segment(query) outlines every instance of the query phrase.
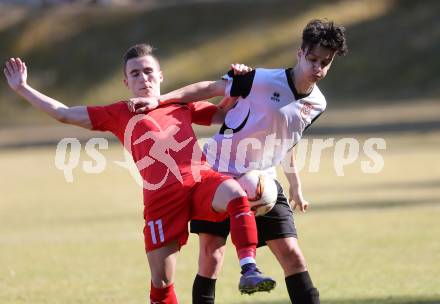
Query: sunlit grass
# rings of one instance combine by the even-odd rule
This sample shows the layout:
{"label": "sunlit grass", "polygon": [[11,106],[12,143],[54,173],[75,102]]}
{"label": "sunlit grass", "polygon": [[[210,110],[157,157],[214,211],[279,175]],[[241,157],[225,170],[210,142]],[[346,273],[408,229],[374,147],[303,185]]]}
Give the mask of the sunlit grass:
{"label": "sunlit grass", "polygon": [[[73,172],[74,182],[68,184],[54,164],[55,147],[39,149],[9,150],[0,152],[1,180],[0,234],[0,303],[145,303],[150,278],[144,252],[142,232],[143,225],[141,192],[127,171],[112,162],[123,159],[122,149],[115,146],[104,152],[108,165],[100,175],[85,174],[79,165]],[[310,173],[306,169],[301,173],[306,197],[313,205],[307,214],[296,214],[296,221],[300,236],[300,243],[308,261],[311,274],[321,293],[323,303],[438,303],[440,299],[438,288],[440,275],[440,227],[437,222],[440,215],[440,168],[437,161],[439,142],[437,133],[423,135],[386,136],[387,150],[383,152],[386,167],[378,174],[364,175],[360,169],[360,159],[345,168],[343,177],[336,176],[333,164],[333,153],[331,149],[324,152],[319,173]],[[218,282],[217,303],[288,303],[282,271],[266,247],[258,251],[258,260],[263,270],[277,279],[279,284],[274,292],[251,297],[240,296],[237,290],[239,271],[234,250],[229,245],[224,269]],[[189,243],[182,251],[178,264],[176,287],[181,303],[190,303],[192,280],[196,272],[198,250],[196,236],[191,236]],[[90,160],[83,148],[81,161]]]}

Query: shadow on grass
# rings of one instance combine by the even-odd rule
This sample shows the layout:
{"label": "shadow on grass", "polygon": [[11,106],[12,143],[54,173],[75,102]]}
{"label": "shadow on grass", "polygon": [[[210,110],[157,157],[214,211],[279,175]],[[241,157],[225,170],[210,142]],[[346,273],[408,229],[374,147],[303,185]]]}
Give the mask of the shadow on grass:
{"label": "shadow on grass", "polygon": [[[349,190],[354,192],[355,191],[381,191],[386,190],[391,191],[412,189],[413,190],[440,189],[440,179],[428,179],[426,180],[411,181],[395,182],[381,182],[375,183],[373,182],[364,184],[360,184],[351,186]],[[337,191],[333,185],[319,185],[319,192],[332,192]],[[340,191],[345,191],[346,189],[341,185]]]}
{"label": "shadow on grass", "polygon": [[339,211],[362,210],[389,209],[406,207],[425,206],[429,206],[440,205],[440,197],[431,197],[433,198],[415,199],[397,199],[377,201],[375,202],[370,200],[366,201],[355,200],[349,203],[337,203],[335,202],[325,203],[321,205],[313,205],[313,212]]}
{"label": "shadow on grass", "polygon": [[[391,298],[378,298],[356,299],[348,299],[332,300],[328,300],[322,299],[321,302],[323,304],[440,304],[440,297],[434,298],[395,298],[389,297]],[[271,301],[270,304],[290,304],[290,301],[286,300],[287,301]],[[269,303],[266,301],[255,301],[254,304]]]}
{"label": "shadow on grass", "polygon": [[376,124],[360,125],[351,126],[319,127],[314,127],[307,130],[307,135],[319,136],[328,135],[355,134],[381,134],[386,133],[413,132],[421,133],[433,131],[440,130],[440,120],[432,120],[430,121],[407,122],[387,123]]}
{"label": "shadow on grass", "polygon": [[375,184],[370,184],[362,186],[356,187],[359,189],[376,189],[374,190],[381,189],[419,189],[440,188],[440,180],[438,179],[434,179],[430,180],[419,181],[407,182],[383,182]]}

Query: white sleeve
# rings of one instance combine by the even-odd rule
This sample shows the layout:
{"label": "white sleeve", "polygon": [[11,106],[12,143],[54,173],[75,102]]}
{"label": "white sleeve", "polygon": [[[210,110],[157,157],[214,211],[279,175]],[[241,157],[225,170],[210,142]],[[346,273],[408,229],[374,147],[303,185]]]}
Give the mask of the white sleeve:
{"label": "white sleeve", "polygon": [[222,76],[222,79],[227,81],[227,84],[225,88],[224,96],[227,97],[232,97],[231,94],[231,90],[233,82],[233,77],[229,76],[227,72],[226,74]]}

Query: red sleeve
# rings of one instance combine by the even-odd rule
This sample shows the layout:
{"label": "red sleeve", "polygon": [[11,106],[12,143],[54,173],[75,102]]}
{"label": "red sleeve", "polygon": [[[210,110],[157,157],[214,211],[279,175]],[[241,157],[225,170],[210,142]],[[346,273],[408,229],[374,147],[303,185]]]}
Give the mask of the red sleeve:
{"label": "red sleeve", "polygon": [[115,134],[118,132],[121,122],[121,111],[123,106],[127,106],[122,102],[116,103],[104,106],[88,106],[87,109],[92,125],[92,130],[105,131],[110,131]]}
{"label": "red sleeve", "polygon": [[211,125],[214,114],[217,112],[218,108],[217,106],[209,102],[203,101],[198,102],[188,103],[188,106],[192,112],[192,122],[196,124],[203,125]]}

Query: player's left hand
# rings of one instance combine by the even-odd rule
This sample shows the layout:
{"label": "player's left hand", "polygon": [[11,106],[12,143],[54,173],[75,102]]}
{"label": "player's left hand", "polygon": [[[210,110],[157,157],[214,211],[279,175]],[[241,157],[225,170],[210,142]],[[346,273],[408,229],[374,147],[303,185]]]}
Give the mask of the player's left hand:
{"label": "player's left hand", "polygon": [[294,210],[298,207],[301,212],[305,213],[309,206],[309,202],[304,199],[300,190],[293,191],[295,190],[290,189],[289,193],[290,197],[290,205],[294,207],[291,208]]}
{"label": "player's left hand", "polygon": [[143,97],[135,97],[137,98],[132,98],[128,101],[127,105],[130,112],[138,114],[140,113],[144,113],[151,110],[156,109],[159,104],[158,100],[157,98],[149,97],[151,98]]}
{"label": "player's left hand", "polygon": [[244,75],[252,71],[253,70],[252,68],[247,66],[243,64],[237,63],[233,64],[231,64],[231,67],[234,72],[234,75]]}

